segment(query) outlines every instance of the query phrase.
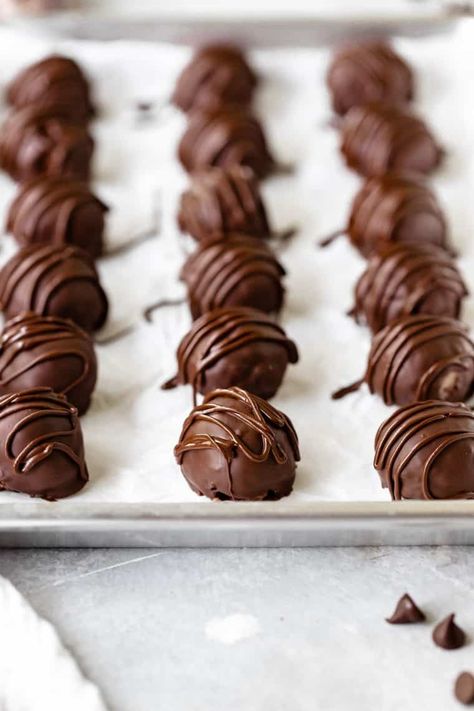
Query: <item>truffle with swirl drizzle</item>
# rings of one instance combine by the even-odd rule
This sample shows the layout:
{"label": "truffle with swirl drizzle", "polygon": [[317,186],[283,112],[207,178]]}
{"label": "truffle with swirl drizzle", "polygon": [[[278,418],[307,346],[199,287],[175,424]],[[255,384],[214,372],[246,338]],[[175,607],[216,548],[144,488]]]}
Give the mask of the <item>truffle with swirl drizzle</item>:
{"label": "truffle with swirl drizzle", "polygon": [[461,322],[450,318],[421,314],[402,317],[391,322],[374,337],[368,359],[367,369],[363,379],[333,394],[333,399],[338,399],[357,389],[366,381],[371,393],[377,393],[387,405],[405,405],[417,401],[436,399],[448,401],[463,401],[472,394],[474,383],[474,344],[469,337],[465,327]]}
{"label": "truffle with swirl drizzle", "polygon": [[352,311],[358,323],[366,323],[373,332],[377,332],[391,321],[403,315],[420,313],[458,318],[462,300],[468,293],[466,287],[454,261],[444,250],[427,245],[387,244],[379,253],[372,256],[365,271],[358,280],[355,289],[355,304]]}
{"label": "truffle with swirl drizzle", "polygon": [[178,156],[184,168],[191,173],[213,166],[219,166],[225,168],[236,165],[248,166],[260,178],[266,177],[275,167],[275,163],[269,151],[261,123],[250,113],[234,106],[227,106],[213,112],[197,112],[192,114],[178,148]]}
{"label": "truffle with swirl drizzle", "polygon": [[94,111],[90,96],[89,84],[78,64],[70,58],[58,55],[51,55],[27,67],[19,73],[9,85],[7,89],[7,102],[17,109],[34,105],[65,116],[71,120],[80,123],[87,122],[92,116]]}
{"label": "truffle with swirl drizzle", "polygon": [[0,308],[8,319],[27,311],[32,311],[40,315],[69,318],[87,331],[98,330],[105,322],[108,310],[108,302],[104,291],[100,284],[97,270],[90,255],[77,247],[48,245],[23,247],[5,264],[0,272]]}
{"label": "truffle with swirl drizzle", "polygon": [[64,396],[56,394],[49,388],[39,387],[5,395],[0,398],[0,488],[50,500],[54,500],[69,496],[79,491],[88,482],[88,473],[84,457],[83,439],[77,409],[67,401]]}
{"label": "truffle with swirl drizzle", "polygon": [[262,238],[270,236],[270,230],[265,209],[257,182],[253,173],[249,168],[235,165],[225,169],[217,167],[202,171],[195,175],[190,187],[182,194],[178,214],[178,223],[182,232],[187,232],[201,244],[221,239],[225,240],[229,233],[237,233]]}
{"label": "truffle with swirl drizzle", "polygon": [[388,243],[427,244],[447,248],[447,228],[445,218],[435,195],[421,178],[410,174],[393,173],[368,179],[357,193],[353,201],[347,227],[335,233],[321,242],[322,246],[328,245],[337,237],[347,234],[353,246],[365,257],[384,249]]}
{"label": "truffle with swirl drizzle", "polygon": [[431,400],[412,404],[398,410],[382,424],[376,435],[374,467],[379,473],[383,487],[388,489],[393,499],[474,499],[474,414],[465,404]]}
{"label": "truffle with swirl drizzle", "polygon": [[365,177],[380,176],[390,172],[406,171],[425,174],[435,169],[441,161],[442,152],[426,125],[421,119],[401,108],[382,104],[367,104],[351,108],[343,119],[341,127],[341,151],[348,166]]}
{"label": "truffle with swirl drizzle", "polygon": [[23,182],[43,175],[84,180],[89,179],[94,142],[84,126],[72,123],[56,113],[46,108],[30,106],[11,113],[2,126],[0,141],[0,165],[15,181]]}
{"label": "truffle with swirl drizzle", "polygon": [[195,53],[178,78],[173,96],[173,103],[186,112],[198,109],[203,110],[214,110],[226,104],[235,104],[239,106],[244,106],[250,103],[257,81],[256,76],[246,61],[242,51],[237,47],[231,45],[213,44],[201,48]]}
{"label": "truffle with swirl drizzle", "polygon": [[190,308],[193,318],[218,307],[248,306],[268,313],[277,312],[281,309],[284,293],[282,281],[285,271],[268,246],[260,240],[239,235],[229,235],[225,242],[220,241],[205,245],[189,256],[181,271],[181,279],[186,283]]}
{"label": "truffle with swirl drizzle", "polygon": [[108,209],[89,189],[87,184],[72,180],[65,180],[59,177],[46,177],[42,176],[23,185],[10,207],[7,220],[7,230],[11,231],[19,245],[42,244],[73,244],[82,248],[95,258],[102,254],[103,248],[104,216]]}
{"label": "truffle with swirl drizzle", "polygon": [[32,387],[43,386],[51,387],[55,392],[62,394],[78,409],[79,414],[84,414],[88,408],[97,377],[97,361],[91,337],[71,321],[55,317],[45,317],[30,312],[6,322],[0,341],[0,394],[15,392]]}
{"label": "truffle with swirl drizzle", "polygon": [[194,402],[196,402],[196,391],[205,394],[214,389],[238,386],[266,399],[271,398],[276,392],[282,381],[288,362],[295,363],[299,359],[295,343],[287,337],[283,329],[264,313],[250,308],[238,307],[226,309],[216,309],[206,313],[194,322],[190,330],[181,341],[177,352],[178,374],[171,384],[191,384],[193,388]]}
{"label": "truffle with swirl drizzle", "polygon": [[295,477],[296,463],[300,459],[297,435],[289,418],[266,401],[239,388],[235,387],[228,389],[218,389],[208,394],[201,405],[194,408],[184,423],[179,442],[175,448],[175,455],[183,474],[192,490],[211,499],[240,501],[278,499],[291,493]]}
{"label": "truffle with swirl drizzle", "polygon": [[401,56],[397,54],[389,44],[381,41],[369,41],[352,44],[338,50],[332,59],[327,75],[327,82],[331,97],[334,111],[339,114],[345,114],[351,107],[372,102],[378,102],[392,104],[404,104],[413,98],[414,88],[413,75],[410,68]]}

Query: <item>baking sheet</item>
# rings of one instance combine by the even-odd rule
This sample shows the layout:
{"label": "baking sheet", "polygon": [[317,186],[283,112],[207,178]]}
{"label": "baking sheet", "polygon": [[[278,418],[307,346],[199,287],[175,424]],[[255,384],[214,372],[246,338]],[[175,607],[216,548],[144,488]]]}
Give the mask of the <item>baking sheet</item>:
{"label": "baking sheet", "polygon": [[[176,277],[190,244],[180,239],[175,223],[176,201],[187,181],[175,158],[175,146],[185,126],[184,118],[166,103],[178,72],[189,57],[189,51],[180,47],[124,42],[108,44],[35,40],[9,30],[1,30],[2,80],[7,81],[19,68],[50,51],[63,51],[78,58],[92,77],[103,112],[93,129],[97,141],[96,190],[112,207],[108,238],[111,246],[149,229],[159,194],[161,228],[159,236],[124,256],[101,260],[99,268],[113,308],[105,335],[137,322],[134,333],[113,345],[98,347],[100,374],[93,407],[83,420],[91,482],[73,501],[79,510],[114,515],[114,504],[141,506],[157,504],[191,504],[204,513],[225,506],[227,525],[233,504],[212,504],[192,494],[171,455],[183,421],[191,406],[190,388],[162,392],[159,384],[175,372],[175,347],[191,323],[185,305],[156,312],[153,326],[140,321],[142,307],[160,298],[178,298],[185,292]],[[280,255],[287,270],[287,302],[281,321],[299,346],[301,361],[290,369],[274,403],[292,418],[300,438],[302,456],[293,493],[288,501],[291,518],[297,515],[297,505],[320,508],[321,502],[388,501],[371,466],[375,430],[391,411],[365,389],[339,402],[330,401],[330,392],[362,374],[370,342],[368,332],[354,324],[344,313],[351,305],[353,284],[365,264],[343,239],[324,251],[315,248],[315,241],[345,222],[350,201],[360,181],[344,167],[337,151],[338,136],[328,124],[330,112],[323,78],[328,55],[325,49],[254,50],[249,57],[263,78],[256,105],[278,160],[295,165],[295,173],[266,180],[263,189],[276,230],[298,223],[299,234]],[[473,160],[474,146],[473,27],[468,23],[459,26],[454,35],[420,40],[397,39],[396,46],[414,66],[418,79],[416,109],[426,117],[448,152],[447,161],[432,181],[449,216],[453,242],[461,254],[460,266],[471,289],[474,260]],[[19,501],[21,510],[61,519],[62,503],[30,502],[17,494],[1,493],[0,515],[5,522]],[[137,121],[136,102],[154,100],[159,106],[150,122]],[[4,175],[0,179],[1,218],[16,189]],[[473,300],[467,300],[462,318],[474,326]],[[3,263],[15,246],[5,236],[0,258]],[[281,503],[264,502],[265,516],[282,510]]]}

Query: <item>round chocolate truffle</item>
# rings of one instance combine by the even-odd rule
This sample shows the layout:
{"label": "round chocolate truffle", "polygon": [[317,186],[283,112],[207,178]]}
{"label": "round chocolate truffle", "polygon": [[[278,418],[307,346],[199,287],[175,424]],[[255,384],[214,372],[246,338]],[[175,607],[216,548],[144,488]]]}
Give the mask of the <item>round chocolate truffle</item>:
{"label": "round chocolate truffle", "polygon": [[213,166],[228,167],[238,165],[246,166],[252,169],[256,176],[262,178],[266,176],[274,169],[275,163],[268,149],[266,139],[259,121],[249,113],[233,106],[227,106],[213,112],[196,112],[191,115],[188,125],[179,145],[178,154],[183,167],[191,173]]}
{"label": "round chocolate truffle", "polygon": [[0,165],[14,179],[21,182],[35,178],[42,175],[87,180],[90,174],[90,166],[94,145],[93,140],[84,126],[74,124],[46,109],[33,106],[16,111],[9,116],[3,126],[0,138]]}
{"label": "round chocolate truffle", "polygon": [[284,293],[281,277],[286,273],[269,248],[263,241],[238,235],[229,235],[225,242],[219,241],[201,247],[188,258],[181,272],[181,279],[186,283],[191,313],[194,319],[206,312],[220,307],[247,306],[269,313],[277,312],[281,309]]}
{"label": "round chocolate truffle", "polygon": [[354,106],[375,102],[394,104],[402,104],[412,100],[414,89],[413,75],[407,63],[386,43],[379,40],[353,44],[340,49],[333,58],[327,74],[327,83],[331,94],[333,108],[335,112],[342,115]]}
{"label": "round chocolate truffle", "polygon": [[85,250],[94,258],[99,257],[103,250],[104,216],[108,209],[89,189],[87,184],[71,180],[65,180],[59,177],[43,177],[27,182],[22,186],[10,207],[7,220],[7,230],[11,232],[20,245],[42,244],[73,244]]}
{"label": "round chocolate truffle", "polygon": [[242,166],[235,165],[228,168],[213,168],[196,174],[191,186],[182,194],[178,216],[178,223],[182,232],[187,232],[200,243],[226,239],[228,234],[234,232],[255,237],[268,237],[270,233],[266,212],[255,177],[250,169]]}
{"label": "round chocolate truffle", "polygon": [[221,45],[217,44],[203,47],[196,52],[189,63],[178,78],[173,97],[173,103],[186,112],[196,109],[205,110],[215,110],[226,104],[235,104],[239,106],[244,106],[250,103],[257,81],[254,73],[247,63],[241,50],[237,47],[230,45]]}
{"label": "round chocolate truffle", "polygon": [[407,171],[422,173],[428,173],[435,169],[440,162],[442,153],[430,131],[421,119],[400,108],[381,104],[367,104],[363,106],[355,106],[345,115],[341,129],[341,151],[349,167],[367,177],[383,175],[388,172]]}
{"label": "round chocolate truffle", "polygon": [[297,435],[289,418],[266,401],[239,388],[234,387],[229,389],[218,389],[208,394],[201,405],[194,408],[184,423],[179,442],[175,448],[175,455],[184,476],[193,491],[212,499],[241,501],[250,500],[274,500],[290,494],[294,483],[296,466],[299,456]]}
{"label": "round chocolate truffle", "polygon": [[387,242],[427,243],[446,248],[446,222],[438,202],[434,194],[420,178],[413,175],[403,174],[389,174],[367,180],[355,197],[352,206],[347,230],[351,243],[366,257],[384,247]]}
{"label": "round chocolate truffle", "polygon": [[0,394],[15,392],[37,386],[51,387],[55,392],[65,395],[70,403],[78,409],[79,414],[84,414],[88,408],[97,378],[97,362],[91,337],[71,321],[51,316],[47,317],[28,312],[6,322],[0,341]]}
{"label": "round chocolate truffle", "polygon": [[381,425],[375,439],[375,454],[374,465],[380,476],[383,488],[388,488],[393,499],[474,499],[474,414],[465,404],[431,400],[412,404],[398,410]]}
{"label": "round chocolate truffle", "polygon": [[19,73],[7,88],[7,102],[17,109],[32,106],[40,107],[52,113],[56,112],[74,122],[85,122],[95,113],[91,102],[88,82],[78,64],[72,59],[57,55],[53,55],[29,66]]}
{"label": "round chocolate truffle", "polygon": [[[374,337],[368,359],[367,369],[362,382],[366,382],[371,393],[379,394],[387,405],[405,405],[417,401],[436,399],[448,401],[461,401],[466,399],[473,393],[474,373],[474,344],[470,339],[464,324],[451,318],[420,314],[400,318],[390,323]],[[334,394],[333,398],[338,399],[362,383],[357,383]]]}
{"label": "round chocolate truffle", "polygon": [[177,351],[178,371],[176,382],[180,384],[191,384],[193,388],[194,400],[197,392],[205,394],[214,389],[237,386],[266,399],[273,397],[281,384],[288,362],[295,363],[299,359],[295,343],[286,336],[285,331],[266,314],[257,310],[243,307],[225,309],[216,309],[206,313],[194,322],[190,330],[181,341]]}
{"label": "round chocolate truffle", "polygon": [[8,319],[29,310],[43,316],[55,316],[72,320],[87,331],[98,330],[105,322],[108,310],[108,302],[104,291],[100,284],[98,274],[92,259],[85,251],[73,246],[59,246],[47,245],[25,247],[19,250],[4,266],[0,272],[0,308]]}
{"label": "round chocolate truffle", "polygon": [[88,473],[84,457],[82,432],[76,408],[68,402],[64,396],[56,394],[49,388],[38,387],[4,395],[0,400],[0,488],[9,491],[19,492],[49,500],[60,499],[78,492],[88,482]]}
{"label": "round chocolate truffle", "polygon": [[388,243],[378,254],[372,256],[365,271],[357,282],[355,289],[355,304],[353,312],[357,322],[367,324],[373,332],[377,332],[390,322],[401,316],[420,313],[458,318],[462,300],[468,293],[465,284],[453,259],[442,249],[427,245],[392,244]]}

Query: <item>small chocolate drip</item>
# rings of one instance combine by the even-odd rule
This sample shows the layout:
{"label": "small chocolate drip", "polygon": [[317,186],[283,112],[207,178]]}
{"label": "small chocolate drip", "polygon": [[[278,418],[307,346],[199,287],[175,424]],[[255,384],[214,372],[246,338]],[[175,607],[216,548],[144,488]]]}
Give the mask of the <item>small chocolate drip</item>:
{"label": "small chocolate drip", "polygon": [[285,243],[289,242],[292,238],[297,235],[301,227],[294,225],[282,230],[273,232],[270,234],[270,238],[276,240],[276,241]]}
{"label": "small chocolate drip", "polygon": [[332,232],[328,236],[317,242],[317,244],[320,248],[324,248],[328,246],[334,242],[338,238],[346,234],[347,228],[345,227]]}
{"label": "small chocolate drip", "polygon": [[474,676],[469,672],[464,671],[458,676],[455,683],[454,694],[457,700],[466,705],[471,705],[474,701]]}
{"label": "small chocolate drip", "polygon": [[346,311],[346,315],[351,318],[356,319],[357,309],[356,305],[354,304],[350,309]]}
{"label": "small chocolate drip", "polygon": [[178,375],[176,375],[171,378],[163,383],[160,387],[163,390],[169,390],[173,389],[177,387],[179,383],[178,379]]}
{"label": "small chocolate drip", "polygon": [[347,395],[357,391],[366,380],[362,378],[349,385],[342,388],[336,391],[331,395],[331,399],[336,400],[343,398]]}
{"label": "small chocolate drip", "polygon": [[276,162],[272,170],[272,174],[277,176],[280,175],[294,175],[296,171],[296,163],[290,163]]}
{"label": "small chocolate drip", "polygon": [[144,319],[149,323],[153,323],[152,315],[155,311],[166,307],[182,305],[187,299],[181,298],[179,299],[162,299],[150,305],[144,309],[143,314]]}
{"label": "small chocolate drip", "polygon": [[133,324],[121,329],[109,335],[104,336],[103,338],[99,338],[95,339],[96,345],[103,346],[109,345],[121,340],[127,336],[131,333],[137,328],[136,324]]}
{"label": "small chocolate drip", "polygon": [[432,637],[435,644],[440,647],[447,650],[453,650],[464,646],[466,639],[465,633],[454,621],[455,614],[452,613],[438,624],[433,631]]}
{"label": "small chocolate drip", "polygon": [[410,624],[422,622],[426,619],[424,614],[418,607],[409,594],[404,594],[399,600],[391,617],[386,619],[387,622],[391,624]]}
{"label": "small chocolate drip", "polygon": [[156,228],[153,228],[140,235],[116,247],[107,250],[103,256],[104,258],[120,256],[134,249],[148,241],[159,236],[159,232],[157,232]]}

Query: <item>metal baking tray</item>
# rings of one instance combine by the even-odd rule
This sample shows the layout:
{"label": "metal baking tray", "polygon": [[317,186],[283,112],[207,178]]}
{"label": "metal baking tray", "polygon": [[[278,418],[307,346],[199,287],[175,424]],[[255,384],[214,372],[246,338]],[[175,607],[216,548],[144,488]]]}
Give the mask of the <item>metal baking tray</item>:
{"label": "metal baking tray", "polygon": [[[291,498],[280,502],[254,503],[130,504],[86,504],[74,501],[14,503],[0,507],[0,547],[243,547],[474,544],[474,501],[432,502],[345,502],[292,503]],[[221,3],[221,11],[215,14],[178,13],[176,17],[147,2],[141,12],[113,12],[113,2],[99,3],[82,3],[82,9],[13,20],[36,31],[88,39],[113,39],[121,37],[140,39],[192,42],[225,37],[256,45],[329,44],[345,37],[364,34],[427,34],[450,30],[459,16],[469,11],[469,6],[428,2],[404,3],[398,12],[374,15],[363,11],[355,18],[342,18],[336,13],[282,15],[278,20],[254,14],[248,22],[225,11],[225,3]]]}

